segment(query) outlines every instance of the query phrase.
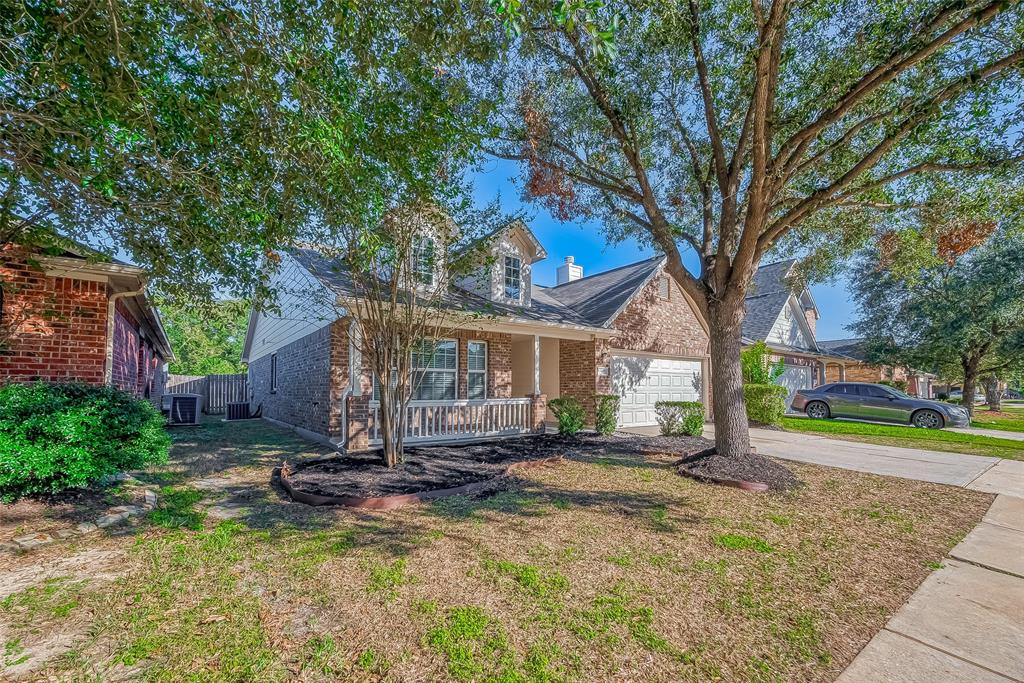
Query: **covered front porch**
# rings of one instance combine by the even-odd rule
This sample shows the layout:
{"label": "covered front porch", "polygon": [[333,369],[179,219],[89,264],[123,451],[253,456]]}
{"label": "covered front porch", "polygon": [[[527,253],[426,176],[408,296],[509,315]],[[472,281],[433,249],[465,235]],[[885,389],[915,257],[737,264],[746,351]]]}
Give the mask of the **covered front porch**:
{"label": "covered front porch", "polygon": [[[436,340],[439,350],[422,370],[422,378],[406,410],[406,443],[452,442],[542,433],[555,418],[548,407],[549,400],[571,393],[588,405],[595,391],[597,379],[595,359],[597,341],[579,332],[555,330],[562,335],[488,329],[484,330],[459,330],[448,338]],[[380,404],[371,383],[363,381],[363,393],[349,397],[347,449],[375,448],[382,443],[380,423]]]}

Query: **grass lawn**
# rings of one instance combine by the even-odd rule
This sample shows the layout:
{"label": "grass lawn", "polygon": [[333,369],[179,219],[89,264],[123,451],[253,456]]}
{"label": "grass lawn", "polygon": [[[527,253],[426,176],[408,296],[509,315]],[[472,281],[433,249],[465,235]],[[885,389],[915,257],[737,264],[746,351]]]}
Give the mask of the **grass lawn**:
{"label": "grass lawn", "polygon": [[696,483],[676,474],[669,459],[605,456],[526,471],[493,497],[459,497],[384,514],[309,507],[286,500],[270,484],[270,467],[285,458],[293,462],[323,451],[258,421],[177,430],[171,464],[148,477],[164,487],[160,511],[136,526],[53,545],[23,556],[0,556],[0,678],[180,681],[488,681],[513,683],[570,681],[833,680],[960,539],[981,519],[993,496],[950,487],[807,465],[790,465],[807,486],[787,494],[754,494]]}
{"label": "grass lawn", "polygon": [[1019,432],[1024,432],[1024,404],[1009,404],[1005,402],[1002,404],[1003,412],[994,412],[985,407],[977,407],[972,422],[972,426],[983,428]]}
{"label": "grass lawn", "polygon": [[918,429],[910,426],[888,425],[838,420],[816,420],[798,417],[783,417],[783,425],[786,430],[826,434],[838,439],[899,447],[914,448],[1024,460],[1024,442],[943,430]]}

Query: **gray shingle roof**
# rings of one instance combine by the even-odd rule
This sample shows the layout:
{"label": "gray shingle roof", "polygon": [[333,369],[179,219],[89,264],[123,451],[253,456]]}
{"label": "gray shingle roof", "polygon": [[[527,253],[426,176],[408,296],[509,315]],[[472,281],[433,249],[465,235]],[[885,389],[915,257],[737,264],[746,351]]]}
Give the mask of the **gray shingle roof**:
{"label": "gray shingle roof", "polygon": [[865,356],[863,342],[863,338],[850,338],[846,339],[842,339],[819,341],[818,345],[821,350],[831,355],[843,356],[857,360],[864,360]]}
{"label": "gray shingle roof", "polygon": [[[447,297],[447,306],[454,310],[531,321],[585,327],[593,326],[588,320],[561,302],[548,295],[549,290],[534,286],[531,291],[532,305],[527,307],[492,301],[460,288],[452,288]],[[346,269],[338,263],[311,249],[295,249],[290,252],[308,272],[338,296],[356,296],[357,291]]]}
{"label": "gray shingle roof", "polygon": [[570,308],[596,327],[607,327],[621,308],[660,268],[665,258],[660,255],[642,261],[586,277],[543,290],[551,298]]}
{"label": "gray shingle roof", "polygon": [[783,261],[762,265],[755,274],[748,295],[745,299],[746,316],[744,320],[742,333],[744,338],[752,342],[765,340],[782,310],[793,293],[786,278],[797,259],[788,259]]}

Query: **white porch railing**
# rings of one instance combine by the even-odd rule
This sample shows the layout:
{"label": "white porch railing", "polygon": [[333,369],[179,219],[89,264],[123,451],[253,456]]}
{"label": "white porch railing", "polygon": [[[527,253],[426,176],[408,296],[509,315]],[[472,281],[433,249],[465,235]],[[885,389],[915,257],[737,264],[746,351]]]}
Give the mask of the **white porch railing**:
{"label": "white porch railing", "polygon": [[[412,401],[407,408],[406,442],[438,441],[468,439],[492,436],[503,436],[530,433],[532,428],[531,398],[513,398],[507,399],[429,401]],[[382,439],[379,427],[379,403],[373,400],[369,405],[369,444],[380,444]]]}

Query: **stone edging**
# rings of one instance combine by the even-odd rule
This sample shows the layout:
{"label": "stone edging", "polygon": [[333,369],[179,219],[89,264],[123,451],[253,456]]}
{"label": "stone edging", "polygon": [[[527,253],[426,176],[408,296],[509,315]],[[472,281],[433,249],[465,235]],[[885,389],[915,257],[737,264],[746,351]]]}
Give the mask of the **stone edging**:
{"label": "stone edging", "polygon": [[309,493],[296,489],[290,481],[290,476],[296,472],[286,462],[274,471],[279,477],[282,485],[294,500],[313,506],[326,505],[339,505],[349,507],[378,510],[388,510],[428,500],[480,492],[488,489],[515,470],[560,463],[565,459],[561,456],[555,456],[550,458],[512,463],[501,473],[489,479],[448,488],[429,490],[415,493],[376,497],[342,496],[327,496]]}
{"label": "stone edging", "polygon": [[41,532],[26,534],[15,538],[10,542],[0,543],[0,552],[22,552],[35,549],[52,543],[59,540],[63,540],[96,532],[100,529],[110,527],[152,510],[158,505],[158,495],[152,489],[143,489],[143,503],[139,505],[123,505],[110,508],[103,514],[91,521],[83,522],[76,525],[58,529],[51,532]]}

